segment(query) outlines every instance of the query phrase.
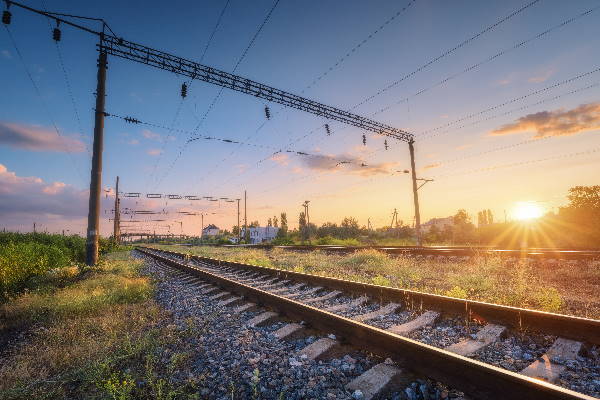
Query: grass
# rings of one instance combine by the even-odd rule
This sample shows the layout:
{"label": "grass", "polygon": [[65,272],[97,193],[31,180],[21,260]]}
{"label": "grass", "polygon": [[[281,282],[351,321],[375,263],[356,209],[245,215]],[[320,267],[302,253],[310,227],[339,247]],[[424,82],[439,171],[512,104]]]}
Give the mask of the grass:
{"label": "grass", "polygon": [[186,380],[173,381],[174,371],[188,362],[185,355],[168,350],[176,347],[184,341],[186,332],[163,322],[169,319],[152,300],[153,289],[151,280],[139,275],[140,262],[131,259],[127,251],[107,256],[98,268],[81,272],[76,268],[68,280],[59,285],[46,284],[36,290],[24,294],[0,307],[0,337],[11,344],[0,356],[0,399],[56,399],[60,398],[113,399],[153,398],[157,399],[196,398],[194,383]]}
{"label": "grass", "polygon": [[238,248],[166,246],[170,250],[193,253],[197,255],[315,274],[323,275],[386,286],[403,288],[451,296],[552,312],[565,313],[592,318],[600,318],[600,300],[599,296],[600,272],[597,262],[590,261],[573,265],[566,261],[553,265],[524,261],[513,261],[497,256],[478,256],[467,260],[453,259],[430,259],[418,260],[411,257],[393,256],[374,250],[364,250],[344,255],[321,251],[307,252],[294,252],[276,248],[271,250]]}

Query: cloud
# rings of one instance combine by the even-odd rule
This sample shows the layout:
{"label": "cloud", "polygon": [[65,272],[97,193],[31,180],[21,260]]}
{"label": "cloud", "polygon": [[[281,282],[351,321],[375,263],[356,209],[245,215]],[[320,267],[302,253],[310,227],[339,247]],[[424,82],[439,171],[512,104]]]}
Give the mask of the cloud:
{"label": "cloud", "polygon": [[439,163],[434,163],[426,165],[421,169],[425,170],[437,168],[441,166],[441,163],[437,162]]}
{"label": "cloud", "polygon": [[0,145],[5,145],[10,147],[33,151],[69,152],[84,152],[85,146],[83,142],[73,137],[59,136],[54,130],[43,128],[39,126],[19,124],[0,121]]}
{"label": "cloud", "polygon": [[162,153],[160,149],[149,149],[148,151],[147,149],[147,154],[153,156],[157,156],[161,154]]}
{"label": "cloud", "polygon": [[289,165],[289,156],[286,154],[282,153],[278,153],[271,156],[270,159],[280,165],[286,166]]}
{"label": "cloud", "polygon": [[306,156],[301,158],[302,164],[307,168],[319,171],[338,172],[348,172],[352,174],[363,176],[369,176],[381,174],[390,174],[397,163],[366,163],[363,159],[347,154],[339,154],[341,155],[320,156],[322,155]]}
{"label": "cloud", "polygon": [[139,140],[135,139],[131,139],[131,140],[127,142],[128,144],[132,145],[136,145],[140,143]]}
{"label": "cloud", "polygon": [[141,132],[143,137],[147,139],[160,141],[161,137],[161,135],[159,134],[146,129],[145,129]]}
{"label": "cloud", "polygon": [[553,75],[555,71],[554,69],[549,69],[535,76],[529,78],[527,82],[534,83],[541,83],[545,81]]}
{"label": "cloud", "polygon": [[584,104],[570,110],[561,109],[553,111],[544,111],[527,115],[518,119],[516,122],[504,125],[490,133],[492,135],[502,135],[529,132],[535,132],[534,138],[538,138],[550,136],[571,135],[588,131],[592,131],[600,129],[600,103]]}
{"label": "cloud", "polygon": [[57,216],[72,218],[86,217],[87,213],[88,192],[77,189],[70,185],[60,182],[47,183],[38,177],[21,177],[10,171],[4,165],[0,164],[0,215],[4,218],[25,218],[29,219],[36,216],[44,216],[48,217]]}
{"label": "cloud", "polygon": [[12,59],[12,57],[11,53],[7,50],[3,50],[0,52],[4,58],[8,59]]}

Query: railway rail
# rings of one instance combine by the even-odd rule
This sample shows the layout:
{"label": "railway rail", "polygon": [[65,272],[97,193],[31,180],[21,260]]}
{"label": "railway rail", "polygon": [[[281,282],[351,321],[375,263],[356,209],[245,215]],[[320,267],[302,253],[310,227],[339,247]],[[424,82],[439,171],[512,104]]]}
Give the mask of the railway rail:
{"label": "railway rail", "polygon": [[[437,380],[462,391],[474,399],[593,399],[588,395],[553,384],[567,368],[568,363],[590,348],[600,346],[600,320],[595,320],[454,298],[412,291],[227,261],[138,246],[138,251],[184,273],[200,279],[203,283],[200,289],[205,293],[216,293],[211,298],[236,312],[262,307],[269,310],[258,314],[248,323],[258,325],[283,319],[290,322],[278,329],[274,336],[283,339],[301,334],[309,328],[335,336],[323,337],[300,351],[305,357],[319,358],[348,345],[392,360],[398,365],[378,364],[348,385],[365,389],[365,399],[382,395],[402,374],[413,373]],[[480,355],[509,335],[521,336],[541,334],[552,340],[541,355],[516,373],[489,363]],[[426,343],[416,334],[451,318],[461,320],[470,333],[461,340],[447,345]]]}
{"label": "railway rail", "polygon": [[543,248],[504,249],[478,246],[472,247],[440,246],[426,246],[422,247],[408,246],[347,246],[325,245],[282,245],[260,244],[252,244],[248,245],[213,245],[215,246],[230,247],[255,248],[269,250],[274,248],[292,251],[313,251],[318,250],[330,252],[345,253],[351,253],[359,250],[374,249],[392,255],[448,256],[461,257],[470,257],[478,255],[494,255],[506,257],[541,259],[579,260],[592,259],[600,259],[600,250],[594,249]]}

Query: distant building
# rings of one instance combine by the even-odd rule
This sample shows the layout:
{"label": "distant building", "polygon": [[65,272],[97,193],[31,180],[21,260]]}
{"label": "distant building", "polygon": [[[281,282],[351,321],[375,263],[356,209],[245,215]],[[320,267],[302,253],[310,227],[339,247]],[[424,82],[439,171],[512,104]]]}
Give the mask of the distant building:
{"label": "distant building", "polygon": [[[277,235],[279,228],[277,227],[267,226],[269,227],[249,227],[248,230],[251,244],[256,244],[265,242],[273,240]],[[245,236],[245,230],[242,226],[241,233],[242,241]]]}
{"label": "distant building", "polygon": [[434,225],[438,231],[442,231],[448,226],[452,227],[454,224],[454,216],[443,218],[433,218],[421,225],[421,229],[424,233],[428,232]]}
{"label": "distant building", "polygon": [[215,236],[219,234],[220,232],[220,228],[213,224],[211,224],[207,226],[202,230],[202,236]]}

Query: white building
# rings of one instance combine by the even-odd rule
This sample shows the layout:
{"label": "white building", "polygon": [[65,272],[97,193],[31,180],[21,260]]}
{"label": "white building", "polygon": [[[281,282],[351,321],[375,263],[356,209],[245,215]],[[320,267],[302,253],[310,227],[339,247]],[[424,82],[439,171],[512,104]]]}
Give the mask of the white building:
{"label": "white building", "polygon": [[454,218],[455,217],[451,216],[450,217],[442,218],[433,218],[421,225],[421,230],[425,233],[429,231],[433,226],[437,226],[436,227],[440,232],[444,230],[445,227],[454,225]]}
{"label": "white building", "polygon": [[210,224],[202,230],[202,236],[215,236],[219,234],[220,233],[220,229],[215,225],[214,224]]}
{"label": "white building", "polygon": [[[267,226],[269,227],[249,227],[248,229],[250,241],[251,244],[256,244],[273,240],[277,235],[279,228],[277,227]],[[241,233],[242,241],[245,236],[245,230],[242,226]]]}

